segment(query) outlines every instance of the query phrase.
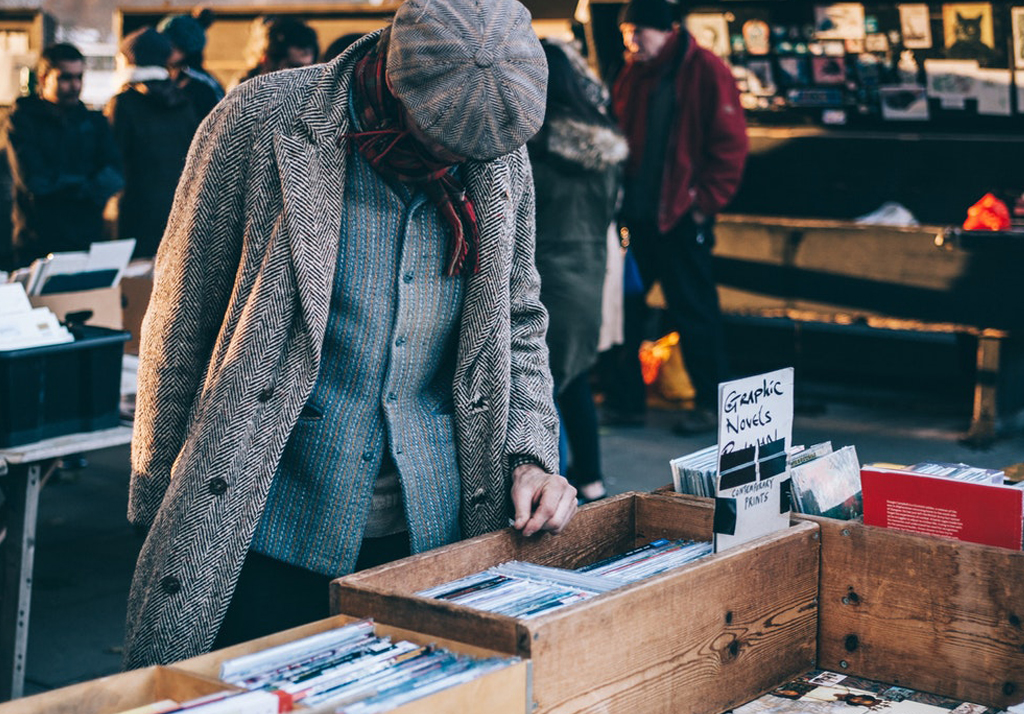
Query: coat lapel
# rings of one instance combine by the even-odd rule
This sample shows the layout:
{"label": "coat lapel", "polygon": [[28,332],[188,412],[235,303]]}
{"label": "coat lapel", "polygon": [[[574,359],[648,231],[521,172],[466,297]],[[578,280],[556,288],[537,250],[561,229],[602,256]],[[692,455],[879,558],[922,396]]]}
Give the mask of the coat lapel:
{"label": "coat lapel", "polygon": [[283,218],[288,236],[301,308],[308,332],[312,337],[314,364],[319,364],[322,340],[326,327],[337,257],[345,174],[345,142],[339,140],[349,129],[349,94],[355,59],[363,54],[360,50],[375,42],[378,32],[361,40],[338,60],[323,66],[322,74],[311,93],[303,98],[301,106],[295,108],[295,119],[290,129],[277,133],[274,138],[274,150],[280,174],[283,203]]}
{"label": "coat lapel", "polygon": [[507,314],[494,307],[507,303],[507,297],[496,293],[499,287],[507,288],[512,248],[511,237],[514,233],[505,227],[514,220],[511,196],[511,181],[507,161],[504,157],[488,162],[469,162],[464,164],[466,190],[476,209],[480,226],[479,270],[467,278],[460,334],[459,372],[474,364],[481,349],[491,336],[498,320],[507,319]]}
{"label": "coat lapel", "polygon": [[316,148],[301,136],[278,134],[273,142],[282,185],[283,219],[288,236],[301,308],[307,328],[312,334],[322,334],[326,324],[337,253],[340,224],[340,198],[341,190],[336,178],[340,173],[323,160]]}

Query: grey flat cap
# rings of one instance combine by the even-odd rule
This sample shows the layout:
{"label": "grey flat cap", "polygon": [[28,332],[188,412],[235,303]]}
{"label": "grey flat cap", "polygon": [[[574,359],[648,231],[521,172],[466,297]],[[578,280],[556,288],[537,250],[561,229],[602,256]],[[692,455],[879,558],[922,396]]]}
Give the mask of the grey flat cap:
{"label": "grey flat cap", "polygon": [[406,0],[394,17],[387,59],[387,73],[392,90],[424,134],[454,153],[476,160],[490,160],[519,148],[538,131],[543,122],[546,104],[547,66],[544,52],[532,28],[530,14],[518,0]]}

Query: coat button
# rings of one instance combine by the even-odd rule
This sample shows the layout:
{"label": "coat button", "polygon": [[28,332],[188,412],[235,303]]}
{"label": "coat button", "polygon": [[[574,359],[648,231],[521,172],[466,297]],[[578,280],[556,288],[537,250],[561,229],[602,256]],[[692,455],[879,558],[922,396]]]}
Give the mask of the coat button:
{"label": "coat button", "polygon": [[481,488],[476,489],[470,497],[470,502],[473,507],[481,507],[487,500],[487,495],[485,489]]}
{"label": "coat button", "polygon": [[268,386],[262,390],[259,394],[257,398],[259,402],[266,402],[270,400],[273,395],[274,391],[274,386]]}
{"label": "coat button", "polygon": [[208,481],[208,489],[211,494],[219,496],[226,492],[228,485],[225,479],[218,477],[216,477]]}
{"label": "coat button", "polygon": [[175,576],[167,576],[160,580],[160,586],[164,593],[170,595],[177,594],[181,589],[181,583]]}

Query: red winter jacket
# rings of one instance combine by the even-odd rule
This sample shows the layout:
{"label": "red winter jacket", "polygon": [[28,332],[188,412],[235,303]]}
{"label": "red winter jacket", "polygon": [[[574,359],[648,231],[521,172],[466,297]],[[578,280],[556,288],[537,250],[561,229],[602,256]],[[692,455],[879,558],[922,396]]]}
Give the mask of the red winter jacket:
{"label": "red winter jacket", "polygon": [[[709,50],[701,48],[691,35],[685,54],[676,71],[676,114],[673,120],[673,134],[669,138],[658,213],[658,227],[663,232],[669,232],[693,207],[709,217],[716,214],[726,206],[738,190],[748,149],[745,120],[735,81],[729,68]],[[639,168],[646,140],[647,112],[650,98],[662,74],[676,55],[682,30],[677,30],[657,57],[647,62],[629,61],[616,80],[613,90],[614,109],[630,145],[631,159],[627,169],[627,178]]]}

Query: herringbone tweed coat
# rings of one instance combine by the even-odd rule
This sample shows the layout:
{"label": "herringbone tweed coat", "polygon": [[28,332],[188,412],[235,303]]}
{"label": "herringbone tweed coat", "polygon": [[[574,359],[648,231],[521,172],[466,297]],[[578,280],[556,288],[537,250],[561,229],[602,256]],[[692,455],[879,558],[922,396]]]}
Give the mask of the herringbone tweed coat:
{"label": "herringbone tweed coat", "polygon": [[[330,64],[271,74],[245,82],[223,101],[202,126],[190,152],[156,264],[154,294],[143,325],[129,507],[129,520],[151,527],[139,558],[128,605],[125,665],[130,668],[169,662],[208,651],[222,620],[284,446],[316,381],[338,248],[347,146],[349,87],[354,61],[375,39],[371,35]],[[529,455],[552,474],[557,472],[557,430],[545,344],[546,315],[539,300],[539,278],[534,266],[534,201],[529,162],[524,149],[489,162],[464,164],[463,179],[477,209],[481,229],[480,272],[466,277],[453,396],[462,491],[461,522],[465,537],[506,526],[510,510],[510,455]]]}

